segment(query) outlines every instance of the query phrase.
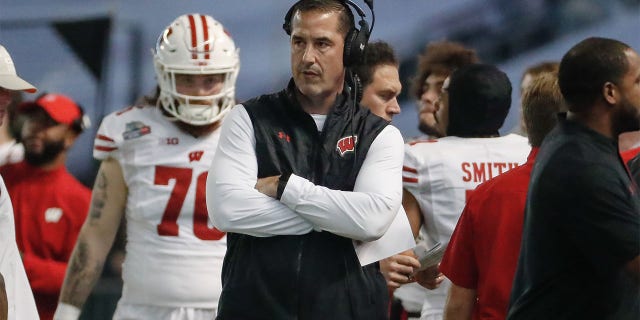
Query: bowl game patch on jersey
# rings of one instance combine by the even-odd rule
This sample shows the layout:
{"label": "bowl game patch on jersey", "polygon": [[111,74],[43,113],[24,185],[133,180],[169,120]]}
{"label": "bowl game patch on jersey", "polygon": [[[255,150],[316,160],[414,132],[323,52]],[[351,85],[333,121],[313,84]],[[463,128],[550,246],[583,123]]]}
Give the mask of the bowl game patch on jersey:
{"label": "bowl game patch on jersey", "polygon": [[128,140],[141,137],[142,136],[151,133],[151,127],[146,125],[142,122],[138,121],[134,121],[126,124],[126,130],[127,131],[123,132],[123,136],[124,140]]}

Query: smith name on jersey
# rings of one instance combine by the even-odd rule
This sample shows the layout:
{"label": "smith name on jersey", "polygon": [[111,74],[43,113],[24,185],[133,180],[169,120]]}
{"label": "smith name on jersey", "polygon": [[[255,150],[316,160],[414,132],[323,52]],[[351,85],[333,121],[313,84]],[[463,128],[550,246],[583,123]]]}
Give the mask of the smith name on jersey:
{"label": "smith name on jersey", "polygon": [[530,148],[525,137],[511,134],[503,137],[487,138],[461,138],[453,136],[441,138],[436,140],[422,140],[411,142],[406,145],[403,172],[403,187],[414,195],[422,211],[429,240],[433,243],[439,242],[444,245],[448,243],[460,215],[464,207],[467,195],[479,184],[513,168],[525,162]]}

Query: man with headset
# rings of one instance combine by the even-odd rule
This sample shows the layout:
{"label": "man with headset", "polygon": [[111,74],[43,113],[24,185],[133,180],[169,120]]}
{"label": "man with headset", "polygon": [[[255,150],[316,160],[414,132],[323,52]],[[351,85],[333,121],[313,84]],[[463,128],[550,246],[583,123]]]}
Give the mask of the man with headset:
{"label": "man with headset", "polygon": [[399,76],[399,62],[391,45],[381,40],[368,43],[365,53],[364,61],[352,70],[358,77],[362,86],[362,98],[360,101],[362,106],[369,108],[371,112],[386,120],[391,121],[393,117],[401,112],[397,97],[401,94],[402,86]]}
{"label": "man with headset", "polygon": [[[261,96],[233,108],[222,127],[221,139],[207,180],[207,202],[213,223],[219,229],[228,232],[228,247],[223,266],[222,281],[223,286],[217,319],[386,319],[387,297],[385,282],[375,264],[362,268],[354,250],[353,241],[369,241],[382,237],[400,208],[403,141],[400,132],[385,120],[372,114],[356,102],[359,88],[350,81],[350,67],[360,60],[370,32],[361,9],[349,1],[327,0],[300,0],[290,9],[285,18],[284,30],[290,35],[292,79],[283,91]],[[360,14],[359,29],[355,28],[351,7]]]}

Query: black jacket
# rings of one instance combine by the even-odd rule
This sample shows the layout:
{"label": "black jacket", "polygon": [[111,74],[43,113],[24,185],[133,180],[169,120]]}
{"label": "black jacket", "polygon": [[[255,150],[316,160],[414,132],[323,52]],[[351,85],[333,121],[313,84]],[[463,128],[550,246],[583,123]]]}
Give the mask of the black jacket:
{"label": "black jacket", "polygon": [[[368,319],[387,319],[387,292],[385,282],[375,263],[362,269],[354,251],[352,240],[327,232],[314,232],[303,235],[279,236],[263,238],[233,233],[228,233],[228,247],[222,270],[223,291],[220,300],[217,319]],[[339,96],[320,133],[310,115],[303,111],[295,98],[295,87],[291,81],[287,89],[275,94],[261,96],[243,104],[251,119],[255,135],[259,178],[288,173],[293,173],[320,185],[336,190],[351,191],[371,143],[388,123],[352,102],[351,97],[345,93]],[[349,142],[350,136],[358,136],[355,148]]]}

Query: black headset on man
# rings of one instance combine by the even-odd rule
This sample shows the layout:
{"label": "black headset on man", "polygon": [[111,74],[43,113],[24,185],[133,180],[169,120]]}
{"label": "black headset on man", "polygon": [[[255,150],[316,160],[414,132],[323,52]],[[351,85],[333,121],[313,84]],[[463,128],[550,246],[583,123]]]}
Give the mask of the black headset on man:
{"label": "black headset on man", "polygon": [[[375,13],[373,9],[373,0],[364,0],[372,15],[372,22],[370,27],[365,19],[366,15],[361,8],[350,0],[340,0],[339,2],[345,7],[348,14],[350,14],[353,24],[345,39],[343,58],[343,63],[347,70],[347,82],[353,85],[352,97],[354,97],[351,101],[354,113],[357,105],[362,98],[362,87],[359,79],[355,73],[351,72],[350,67],[363,62],[366,48],[371,33],[375,24]],[[291,22],[292,16],[300,0],[295,3],[287,12],[284,19],[283,28],[287,35],[291,36]],[[358,24],[361,29],[356,29],[354,16],[351,7],[355,10],[360,18]],[[352,133],[355,132],[353,126],[353,122],[351,122],[352,127],[351,129]],[[351,91],[348,85],[345,89]],[[352,158],[356,161],[356,155]],[[354,156],[356,151],[354,148]]]}
{"label": "black headset on man", "polygon": [[[343,62],[346,67],[352,66],[362,62],[367,44],[375,22],[375,14],[373,8],[373,0],[364,0],[365,3],[369,8],[372,14],[372,23],[370,28],[365,18],[366,16],[363,10],[356,4],[349,0],[338,1],[343,4],[352,18],[354,17],[351,7],[360,17],[358,24],[361,28],[357,29],[354,24],[349,31],[345,39]],[[297,4],[301,1],[297,1],[288,11],[284,19],[283,28],[288,35],[291,35],[291,19]],[[353,20],[355,25],[355,18]]]}
{"label": "black headset on man", "polygon": [[[340,0],[339,2],[345,7],[347,12],[351,17],[354,24],[349,31],[345,39],[343,58],[343,65],[348,68],[357,64],[363,62],[364,57],[367,44],[375,23],[375,13],[373,9],[373,0],[364,0],[372,15],[372,22],[370,27],[365,19],[366,15],[361,8],[350,0]],[[347,81],[353,85],[353,97],[355,97],[354,104],[358,102],[362,99],[362,86],[359,79],[355,73],[351,72],[351,70],[347,70]],[[291,35],[291,22],[292,16],[300,0],[295,3],[287,12],[284,19],[283,28],[287,35]],[[360,18],[358,24],[360,27],[358,30],[355,26],[355,20],[351,8],[356,11]],[[345,88],[350,91],[352,90],[349,87]]]}

